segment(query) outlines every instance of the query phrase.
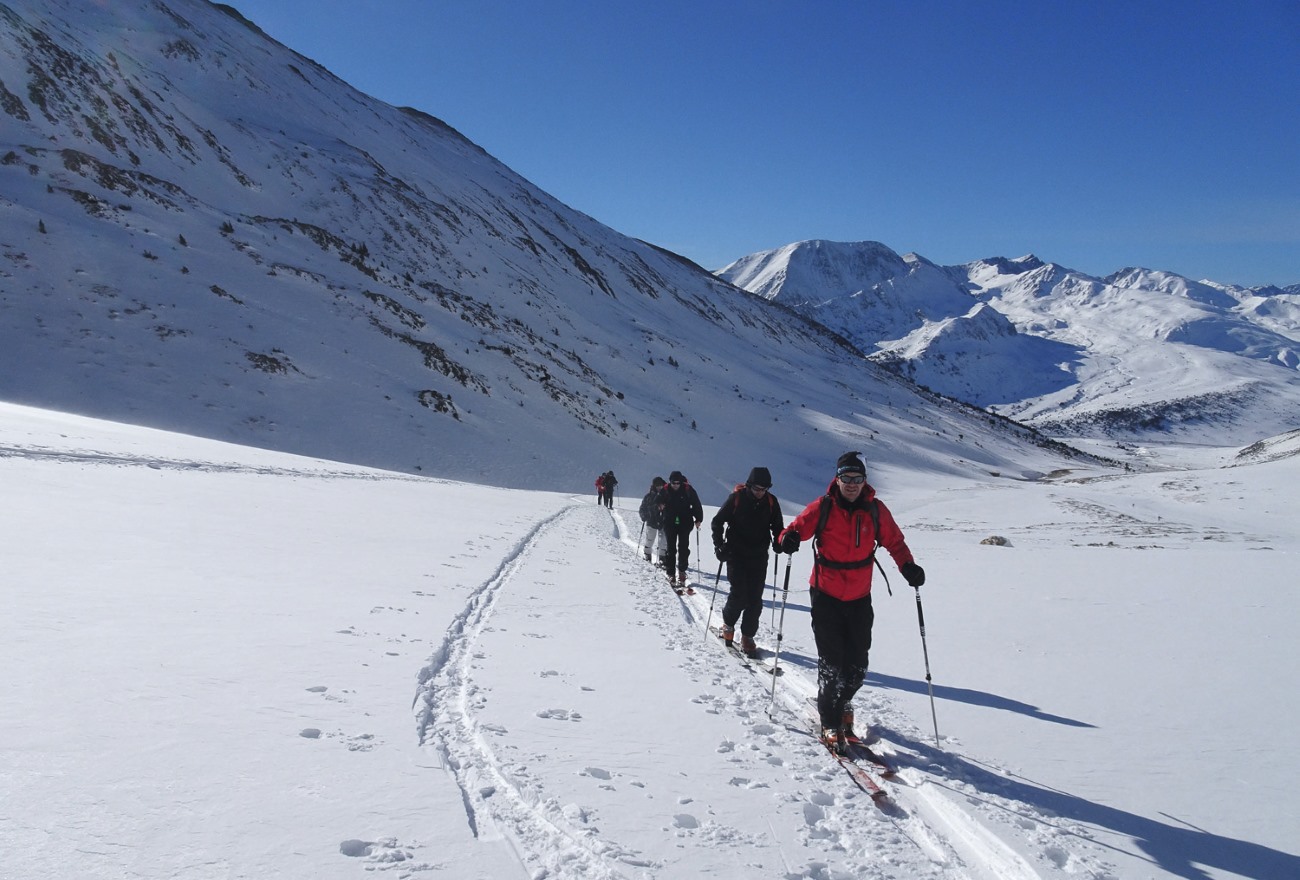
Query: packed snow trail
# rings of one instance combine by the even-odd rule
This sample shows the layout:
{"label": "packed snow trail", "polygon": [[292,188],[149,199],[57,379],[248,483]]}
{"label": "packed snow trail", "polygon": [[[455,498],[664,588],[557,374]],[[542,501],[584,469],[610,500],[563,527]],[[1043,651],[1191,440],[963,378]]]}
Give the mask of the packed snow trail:
{"label": "packed snow trail", "polygon": [[[457,783],[470,829],[483,844],[508,843],[528,877],[652,878],[681,876],[819,878],[941,877],[956,880],[1015,880],[1107,874],[1096,857],[1027,807],[970,787],[878,693],[864,691],[858,716],[882,726],[900,774],[885,784],[892,798],[883,811],[848,779],[807,729],[807,703],[815,688],[801,615],[786,615],[787,645],[773,715],[770,672],[748,670],[703,630],[713,592],[713,572],[700,579],[696,596],[675,596],[660,572],[632,553],[622,511],[611,512],[583,500],[535,524],[470,597],[422,674],[416,715],[422,741]],[[583,641],[589,662],[574,667],[572,639]],[[671,722],[682,711],[693,715],[678,728]],[[530,700],[536,711],[522,714],[515,707]]]}
{"label": "packed snow trail", "polygon": [[474,678],[475,648],[503,591],[510,587],[533,553],[544,544],[544,539],[574,508],[568,508],[540,523],[522,539],[497,570],[471,597],[466,607],[449,628],[446,641],[423,673],[418,719],[423,743],[435,750],[461,790],[471,831],[481,840],[508,839],[521,862],[536,876],[612,878],[625,876],[613,863],[626,856],[598,839],[585,838],[552,803],[540,802],[521,787],[488,741],[489,733],[475,715],[480,700]]}
{"label": "packed snow trail", "polygon": [[[1101,878],[1107,874],[1096,852],[1075,852],[1077,831],[1061,832],[1051,818],[1024,804],[975,793],[960,779],[961,773],[947,766],[942,752],[922,745],[928,738],[911,720],[900,713],[868,682],[857,698],[859,721],[881,728],[884,721],[896,741],[910,743],[911,753],[885,742],[877,749],[900,767],[897,777],[884,783],[896,828],[935,864],[958,872],[954,875],[993,880],[1026,880],[1053,875],[1065,868],[1070,874],[1084,869]],[[816,660],[808,633],[806,654],[787,650],[802,642],[797,634],[793,640],[789,616],[783,626],[783,673],[774,692],[776,702],[769,706],[770,718],[786,721],[792,728],[806,727],[816,694]],[[701,587],[688,604],[697,625],[711,616],[719,626],[727,583],[715,573],[702,571],[703,560],[696,560]],[[759,641],[767,666],[772,665],[776,634],[760,630]],[[806,602],[806,585],[793,586],[785,598],[788,611],[792,594]],[[776,585],[782,585],[788,557],[778,557]],[[772,687],[770,673],[762,673],[759,681],[765,689]],[[774,611],[782,591],[775,589],[770,594]],[[775,624],[775,615],[764,619],[765,629]],[[807,628],[807,619],[800,619],[798,625]]]}

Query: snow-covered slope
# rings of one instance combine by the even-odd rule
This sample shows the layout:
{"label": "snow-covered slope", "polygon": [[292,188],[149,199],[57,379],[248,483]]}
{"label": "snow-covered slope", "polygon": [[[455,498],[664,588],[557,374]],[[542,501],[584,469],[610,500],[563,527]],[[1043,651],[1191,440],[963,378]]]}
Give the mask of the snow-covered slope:
{"label": "snow-covered slope", "polygon": [[[638,525],[633,498],[606,512],[587,495],[489,487],[385,472],[0,404],[0,523],[5,614],[0,615],[0,846],[5,880],[133,880],[426,878],[909,880],[1040,880],[1300,877],[1300,788],[1289,783],[1286,752],[1300,712],[1284,681],[1300,660],[1294,575],[1300,459],[1274,457],[1296,441],[1281,437],[1232,464],[1120,476],[1084,468],[1049,481],[962,483],[920,472],[886,494],[928,576],[923,592],[929,654],[923,655],[913,594],[895,575],[893,597],[877,583],[870,677],[855,702],[859,721],[877,728],[901,769],[883,806],[864,796],[810,735],[807,701],[817,682],[805,550],[779,561],[794,568],[783,613],[770,592],[757,641],[770,655],[781,627],[780,678],[745,669],[703,632],[721,611],[727,586],[707,551],[695,596],[677,597],[631,547]],[[785,481],[779,497],[787,515],[824,485]],[[779,476],[795,469],[794,450],[770,463]],[[935,715],[928,699],[926,655],[933,673]],[[980,544],[996,533],[1010,546]]]}
{"label": "snow-covered slope", "polygon": [[722,486],[790,444],[806,448],[808,476],[844,449],[871,445],[868,455],[886,466],[897,449],[928,451],[928,466],[957,473],[1049,470],[1060,463],[1026,432],[917,393],[823,329],[725,283],[680,257],[619,234],[541,192],[436,118],[373,100],[260,32],[230,8],[196,0],[86,4],[72,0],[8,0],[0,15],[0,398],[323,457],[504,485],[585,486],[603,469],[647,474],[679,467]]}
{"label": "snow-covered slope", "polygon": [[1156,433],[1215,443],[1242,443],[1294,427],[1300,417],[1300,314],[1295,295],[1278,288],[1248,289],[1210,282],[1197,282],[1166,272],[1129,268],[1100,280],[1029,255],[1015,260],[995,258],[955,267],[939,267],[916,255],[899,256],[877,242],[842,243],[807,241],[748,256],[719,271],[718,275],[770,300],[784,302],[846,336],[880,362],[933,389],[1064,436],[1134,438]]}

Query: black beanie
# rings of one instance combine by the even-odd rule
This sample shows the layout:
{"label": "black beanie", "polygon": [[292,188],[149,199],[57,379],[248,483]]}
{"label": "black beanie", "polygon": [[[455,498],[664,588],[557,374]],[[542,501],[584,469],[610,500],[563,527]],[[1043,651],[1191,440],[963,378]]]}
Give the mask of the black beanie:
{"label": "black beanie", "polygon": [[746,482],[747,485],[768,488],[772,487],[772,481],[770,473],[768,469],[764,467],[756,467],[752,469]]}
{"label": "black beanie", "polygon": [[658,489],[662,487],[665,483],[664,479],[659,476],[655,476],[652,481],[652,488]]}
{"label": "black beanie", "polygon": [[866,468],[860,457],[860,452],[854,452],[847,452],[840,456],[836,463],[836,476],[852,473],[866,475]]}
{"label": "black beanie", "polygon": [[669,482],[686,482],[686,479],[680,471],[675,470],[670,473]]}

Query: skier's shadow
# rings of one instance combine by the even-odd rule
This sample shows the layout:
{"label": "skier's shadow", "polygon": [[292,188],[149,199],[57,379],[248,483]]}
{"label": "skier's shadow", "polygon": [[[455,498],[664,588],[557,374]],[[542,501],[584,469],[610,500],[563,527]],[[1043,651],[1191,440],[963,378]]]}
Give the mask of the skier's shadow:
{"label": "skier's shadow", "polygon": [[[1083,840],[1145,860],[1174,876],[1194,880],[1209,880],[1202,865],[1242,877],[1269,878],[1300,877],[1300,856],[1249,841],[1232,838],[1185,824],[1169,824],[1105,805],[982,764],[973,759],[949,753],[884,726],[877,728],[885,739],[919,755],[933,784],[949,789],[947,780],[968,784],[985,793],[1025,803],[1047,815],[1026,815],[995,801],[985,801],[985,806],[1014,813],[1017,822],[1047,823],[1057,834],[1077,836],[1081,835],[1069,826],[1076,821],[1134,840],[1139,851],[1125,848],[1122,841],[1106,843],[1107,835],[1083,833]],[[966,788],[953,787],[948,790],[962,800],[978,796]]]}
{"label": "skier's shadow", "polygon": [[[802,613],[810,613],[811,609],[809,605],[790,602],[787,595],[783,603],[782,591],[778,589],[774,590],[770,585],[765,585],[763,604],[765,610],[774,609],[779,612],[783,604],[787,612]],[[724,576],[717,579],[716,586],[714,573],[710,572],[706,575],[702,574],[699,582],[702,587],[715,592],[718,599],[724,600],[730,590],[729,580]]]}
{"label": "skier's shadow", "polygon": [[[724,601],[730,590],[729,580],[724,576],[717,578],[716,585],[713,573],[709,573],[707,582],[701,577],[700,587],[714,592],[713,602]],[[783,647],[780,656],[780,663],[815,670],[818,665],[817,658],[788,650]],[[765,586],[764,610],[781,613],[782,602],[779,592],[773,591],[777,598],[767,598],[770,594],[770,585]],[[810,607],[805,605],[789,603],[787,595],[784,607],[786,612],[809,613]]]}
{"label": "skier's shadow", "polygon": [[[1039,707],[995,694],[977,690],[940,685],[934,685],[934,694],[936,698],[1022,714],[1035,719],[1074,727],[1095,728],[1091,723],[1043,712]],[[876,685],[881,687],[924,695],[928,693],[926,682],[880,673],[872,669],[868,674],[868,684]]]}

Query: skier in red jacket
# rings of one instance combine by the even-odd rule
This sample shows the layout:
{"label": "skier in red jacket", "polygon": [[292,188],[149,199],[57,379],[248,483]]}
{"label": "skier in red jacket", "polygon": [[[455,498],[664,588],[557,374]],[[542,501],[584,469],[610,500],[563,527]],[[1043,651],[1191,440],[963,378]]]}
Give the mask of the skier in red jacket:
{"label": "skier in red jacket", "polygon": [[814,564],[811,576],[811,619],[818,656],[818,711],[824,739],[831,745],[841,747],[854,738],[852,700],[866,677],[874,616],[870,595],[876,544],[885,547],[909,585],[919,588],[924,582],[924,571],[917,565],[892,514],[866,482],[866,469],[859,452],[848,452],[838,458],[835,476],[824,497],[807,506],[785,529],[778,540],[781,552],[796,553],[802,540],[814,539]]}

